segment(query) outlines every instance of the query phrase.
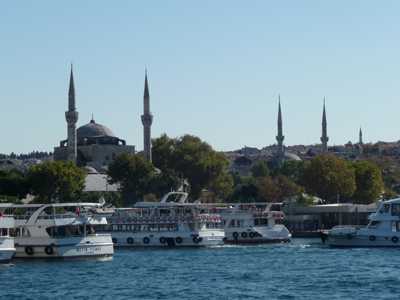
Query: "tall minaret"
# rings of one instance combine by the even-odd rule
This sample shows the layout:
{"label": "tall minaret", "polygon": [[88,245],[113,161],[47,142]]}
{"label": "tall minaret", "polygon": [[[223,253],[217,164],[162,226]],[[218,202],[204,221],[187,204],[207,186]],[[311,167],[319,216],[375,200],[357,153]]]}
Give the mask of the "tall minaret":
{"label": "tall minaret", "polygon": [[278,134],[276,137],[277,143],[278,141],[277,154],[277,159],[278,165],[282,166],[284,162],[284,154],[283,143],[284,137],[282,134],[282,124],[281,109],[280,100],[280,96],[279,94],[279,99],[278,118],[278,122],[277,120],[278,126]]}
{"label": "tall minaret", "polygon": [[73,160],[76,165],[77,151],[76,125],[79,115],[79,114],[76,110],[75,90],[74,85],[73,73],[72,68],[72,63],[71,68],[70,81],[68,97],[68,111],[65,112],[65,115],[68,126],[67,149],[67,160]]}
{"label": "tall minaret", "polygon": [[322,122],[322,135],[321,139],[322,145],[322,153],[326,153],[327,151],[327,143],[329,139],[327,135],[327,123],[326,119],[325,104],[325,97],[324,99],[323,113]]}
{"label": "tall minaret", "polygon": [[144,157],[150,161],[151,162],[152,161],[151,154],[151,127],[153,120],[153,116],[150,112],[150,99],[148,87],[147,76],[147,71],[146,69],[145,76],[145,80],[144,95],[143,99],[144,113],[141,117],[142,122],[144,129]]}
{"label": "tall minaret", "polygon": [[362,136],[362,131],[360,126],[359,139],[359,144],[363,145]]}

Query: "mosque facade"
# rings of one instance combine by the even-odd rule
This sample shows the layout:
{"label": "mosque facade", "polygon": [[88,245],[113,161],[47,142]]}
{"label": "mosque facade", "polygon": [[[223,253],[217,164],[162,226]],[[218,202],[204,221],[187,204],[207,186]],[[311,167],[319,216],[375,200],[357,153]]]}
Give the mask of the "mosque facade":
{"label": "mosque facade", "polygon": [[116,137],[110,129],[103,125],[96,123],[93,118],[89,123],[76,129],[76,124],[79,114],[76,109],[76,104],[74,82],[72,69],[71,65],[71,73],[68,99],[68,111],[66,112],[67,130],[68,135],[66,140],[61,140],[59,147],[54,147],[54,161],[71,160],[75,161],[76,165],[85,169],[105,173],[109,164],[117,155],[123,152],[127,152],[133,155],[135,154],[135,146],[126,145],[125,140]]}

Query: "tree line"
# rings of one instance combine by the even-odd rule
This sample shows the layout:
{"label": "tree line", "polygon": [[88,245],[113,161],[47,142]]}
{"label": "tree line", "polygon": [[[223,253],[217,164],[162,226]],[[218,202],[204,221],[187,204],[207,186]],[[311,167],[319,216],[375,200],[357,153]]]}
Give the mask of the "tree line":
{"label": "tree line", "polygon": [[18,155],[13,152],[9,155],[4,154],[0,154],[0,159],[4,159],[8,158],[13,159],[18,159],[22,160],[32,158],[41,159],[49,157],[53,155],[53,153],[51,152],[45,152],[33,151],[27,154],[22,154],[22,153]]}
{"label": "tree line", "polygon": [[[152,162],[147,161],[141,154],[132,155],[126,152],[117,156],[108,166],[108,184],[119,184],[119,193],[103,193],[107,201],[117,206],[129,206],[138,201],[158,201],[167,192],[178,189],[184,178],[189,184],[189,192],[190,200],[201,199],[202,202],[280,202],[287,198],[299,196],[298,205],[313,205],[313,197],[319,197],[323,203],[348,202],[368,204],[376,201],[383,191],[387,200],[397,195],[388,188],[400,183],[400,166],[389,158],[372,158],[356,163],[344,160],[329,154],[322,154],[309,161],[288,161],[270,171],[265,163],[259,163],[253,166],[253,176],[249,178],[234,173],[228,173],[224,170],[231,165],[224,154],[213,150],[211,146],[197,137],[190,135],[185,135],[178,138],[171,138],[164,134],[152,140]],[[66,162],[46,162],[29,168],[25,174],[16,170],[0,171],[0,195],[22,199],[29,193],[35,197],[37,203],[98,201],[100,193],[84,193],[85,178],[88,174],[82,169],[75,166],[74,161]]]}

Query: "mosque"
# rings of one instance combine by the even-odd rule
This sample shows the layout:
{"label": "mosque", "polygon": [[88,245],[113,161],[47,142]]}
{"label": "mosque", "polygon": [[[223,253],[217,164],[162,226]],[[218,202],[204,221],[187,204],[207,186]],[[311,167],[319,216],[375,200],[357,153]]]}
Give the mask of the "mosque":
{"label": "mosque", "polygon": [[[123,152],[127,152],[133,155],[135,154],[135,146],[130,145],[126,145],[126,141],[115,136],[110,129],[103,125],[96,123],[92,115],[92,120],[87,124],[76,129],[76,124],[79,114],[76,108],[76,103],[74,82],[72,66],[71,65],[70,83],[68,97],[68,109],[65,113],[67,124],[68,134],[67,139],[61,141],[59,147],[54,147],[54,161],[69,160],[73,160],[77,166],[82,167],[90,173],[105,173],[110,162],[119,154]],[[144,101],[144,113],[141,117],[144,128],[144,156],[151,162],[151,125],[153,120],[153,116],[150,112],[150,99],[146,73],[145,78]]]}
{"label": "mosque", "polygon": [[[298,161],[302,160],[295,154],[286,152],[283,145],[284,135],[283,137],[282,121],[281,108],[280,99],[279,95],[278,119],[277,124],[278,122],[278,134],[276,137],[277,143],[277,147],[276,154],[267,162],[269,170],[273,170],[277,166],[282,166],[285,161],[289,161],[294,160]],[[325,107],[325,98],[324,101],[323,111],[322,124],[322,135],[321,139],[322,145],[322,153],[327,153],[328,150],[327,143],[329,139],[327,135],[327,125]],[[361,134],[361,129],[360,132],[360,141],[362,141]]]}

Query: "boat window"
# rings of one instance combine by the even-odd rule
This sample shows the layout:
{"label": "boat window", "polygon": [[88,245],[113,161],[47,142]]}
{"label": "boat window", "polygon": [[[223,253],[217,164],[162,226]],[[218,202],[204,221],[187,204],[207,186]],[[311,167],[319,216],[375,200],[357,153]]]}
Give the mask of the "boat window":
{"label": "boat window", "polygon": [[390,204],[386,204],[382,205],[382,206],[380,210],[381,213],[388,213],[390,208]]}
{"label": "boat window", "polygon": [[131,225],[131,229],[134,231],[140,231],[140,225],[136,224],[135,225]]}
{"label": "boat window", "polygon": [[118,231],[118,225],[112,225],[112,231]]}
{"label": "boat window", "polygon": [[149,231],[149,225],[141,225],[141,231]]}
{"label": "boat window", "polygon": [[121,225],[121,231],[125,231],[130,230],[129,227],[131,226],[127,225]]}
{"label": "boat window", "polygon": [[160,224],[159,227],[160,225],[159,230],[162,231],[168,231],[168,225],[164,224]]}
{"label": "boat window", "polygon": [[169,224],[169,231],[177,231],[178,229],[177,224],[175,223],[173,224]]}
{"label": "boat window", "polygon": [[151,224],[150,227],[150,231],[158,231],[158,224]]}
{"label": "boat window", "polygon": [[397,222],[395,221],[390,222],[392,223],[392,231],[397,231]]}
{"label": "boat window", "polygon": [[368,229],[376,229],[380,223],[380,221],[371,221],[368,226]]}
{"label": "boat window", "polygon": [[392,204],[391,215],[395,216],[399,216],[400,214],[400,204],[394,203],[396,204]]}

